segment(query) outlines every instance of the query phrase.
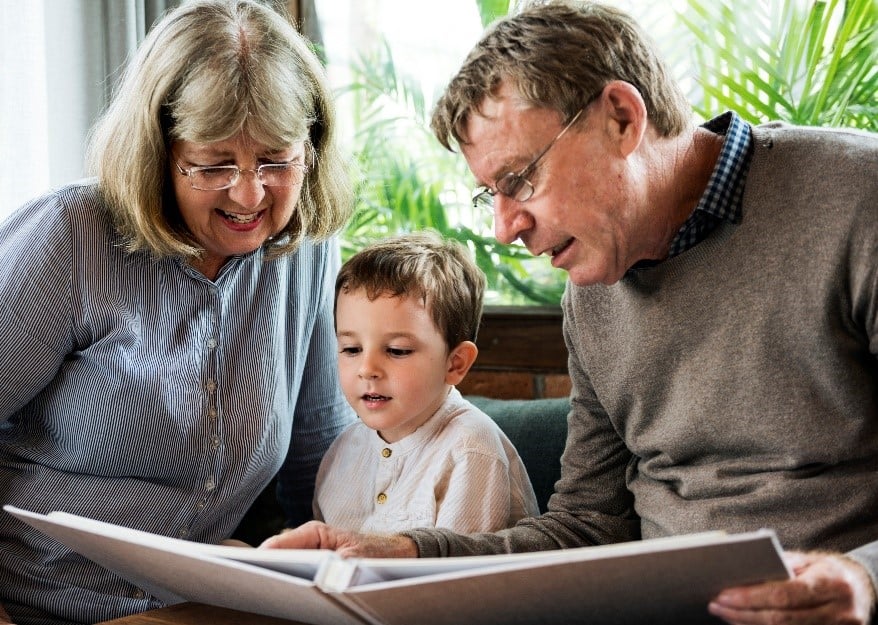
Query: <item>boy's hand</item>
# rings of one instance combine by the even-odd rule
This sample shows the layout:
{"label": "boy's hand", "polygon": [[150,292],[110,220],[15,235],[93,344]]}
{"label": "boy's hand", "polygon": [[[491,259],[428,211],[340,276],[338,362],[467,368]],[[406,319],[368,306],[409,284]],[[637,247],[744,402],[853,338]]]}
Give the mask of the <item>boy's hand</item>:
{"label": "boy's hand", "polygon": [[376,535],[360,534],[336,529],[318,521],[312,521],[293,529],[289,529],[264,541],[258,548],[317,549],[326,549],[333,550],[345,557],[418,557],[417,545],[409,538],[399,535]]}

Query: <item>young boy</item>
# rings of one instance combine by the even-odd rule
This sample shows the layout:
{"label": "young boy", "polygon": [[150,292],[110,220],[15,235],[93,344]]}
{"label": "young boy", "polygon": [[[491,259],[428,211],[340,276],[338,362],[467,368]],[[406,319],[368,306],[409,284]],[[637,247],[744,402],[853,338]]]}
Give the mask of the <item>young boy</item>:
{"label": "young boy", "polygon": [[360,418],[337,438],[323,458],[317,477],[314,505],[315,518],[336,526],[358,531],[392,532],[419,527],[443,527],[459,532],[491,531],[511,526],[521,518],[539,514],[535,496],[524,466],[515,449],[493,420],[463,398],[454,386],[464,378],[479,352],[474,342],[481,315],[485,278],[461,245],[429,232],[395,237],[370,246],[348,260],[337,277],[335,314],[341,384],[347,399]]}

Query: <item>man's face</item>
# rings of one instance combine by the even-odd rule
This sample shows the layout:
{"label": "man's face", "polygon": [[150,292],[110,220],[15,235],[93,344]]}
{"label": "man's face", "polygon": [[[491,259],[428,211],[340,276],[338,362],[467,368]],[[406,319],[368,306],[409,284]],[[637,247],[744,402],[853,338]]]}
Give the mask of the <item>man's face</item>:
{"label": "man's face", "polygon": [[[518,202],[499,193],[494,196],[495,236],[499,242],[510,243],[518,239],[535,255],[549,254],[553,266],[566,270],[574,284],[614,283],[641,257],[639,229],[647,225],[637,215],[646,203],[638,198],[647,176],[637,168],[637,160],[619,150],[615,134],[617,125],[605,112],[603,102],[599,99],[584,111],[578,122],[556,141],[528,177],[535,190],[527,201]],[[527,107],[508,86],[502,86],[496,96],[485,100],[479,112],[471,115],[466,129],[468,142],[460,148],[478,182],[495,190],[497,180],[508,172],[520,172],[563,130],[565,121],[557,110]]]}

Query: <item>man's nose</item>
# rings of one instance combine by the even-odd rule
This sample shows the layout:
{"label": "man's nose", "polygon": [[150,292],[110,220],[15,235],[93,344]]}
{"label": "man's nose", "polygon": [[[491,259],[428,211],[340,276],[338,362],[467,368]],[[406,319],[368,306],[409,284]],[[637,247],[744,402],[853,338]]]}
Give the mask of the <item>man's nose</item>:
{"label": "man's nose", "polygon": [[498,193],[493,199],[494,230],[496,241],[505,244],[510,244],[521,238],[521,234],[533,226],[533,219],[525,209],[523,204]]}

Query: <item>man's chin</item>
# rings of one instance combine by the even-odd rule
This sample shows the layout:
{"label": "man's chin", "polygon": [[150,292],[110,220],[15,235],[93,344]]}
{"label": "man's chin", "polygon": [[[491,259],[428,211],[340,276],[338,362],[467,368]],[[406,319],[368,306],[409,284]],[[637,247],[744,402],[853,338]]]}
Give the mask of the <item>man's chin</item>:
{"label": "man's chin", "polygon": [[568,278],[571,283],[579,287],[584,287],[596,284],[603,284],[607,286],[615,284],[625,275],[625,271],[620,272],[611,272],[608,267],[603,272],[601,268],[591,267],[575,267],[568,271]]}

